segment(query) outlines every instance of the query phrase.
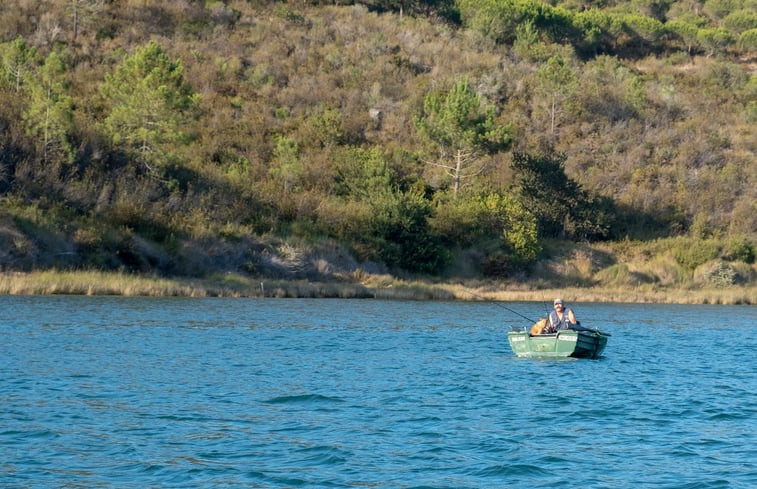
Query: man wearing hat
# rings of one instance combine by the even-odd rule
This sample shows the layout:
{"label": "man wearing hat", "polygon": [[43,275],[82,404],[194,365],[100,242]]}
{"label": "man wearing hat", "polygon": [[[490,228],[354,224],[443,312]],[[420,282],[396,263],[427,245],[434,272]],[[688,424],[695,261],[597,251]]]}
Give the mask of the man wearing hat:
{"label": "man wearing hat", "polygon": [[564,301],[560,298],[556,298],[553,303],[554,311],[550,312],[549,317],[549,325],[547,326],[548,332],[554,332],[558,330],[569,329],[570,326],[580,324],[577,320],[572,309],[565,308]]}

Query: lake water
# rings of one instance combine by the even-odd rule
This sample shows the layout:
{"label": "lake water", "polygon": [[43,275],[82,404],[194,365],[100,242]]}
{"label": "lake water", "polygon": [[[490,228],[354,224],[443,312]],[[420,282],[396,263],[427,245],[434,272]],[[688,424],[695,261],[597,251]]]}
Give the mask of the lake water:
{"label": "lake water", "polygon": [[[514,358],[505,338],[510,325],[531,326],[496,303],[411,302],[366,300],[222,299],[0,296],[0,471],[0,488],[167,488],[501,488],[505,487],[660,488],[757,488],[757,309],[753,306],[690,306],[603,304],[571,304],[582,323],[612,333],[603,357],[597,360],[532,360]],[[505,303],[526,318],[545,315],[545,303]]]}

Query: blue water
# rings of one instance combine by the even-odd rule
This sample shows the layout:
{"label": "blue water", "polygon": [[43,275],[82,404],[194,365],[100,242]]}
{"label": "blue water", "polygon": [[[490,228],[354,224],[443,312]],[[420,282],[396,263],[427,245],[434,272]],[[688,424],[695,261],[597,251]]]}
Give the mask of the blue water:
{"label": "blue water", "polygon": [[[601,360],[531,360],[514,358],[505,339],[510,325],[530,326],[496,303],[457,303],[357,300],[119,298],[115,297],[0,297],[0,479],[0,487],[133,488],[316,488],[325,487],[431,488],[570,487],[617,488],[757,488],[757,309],[752,306],[690,306],[603,304],[571,304],[584,325],[596,326],[613,334]],[[510,303],[506,306],[530,318],[545,314],[543,303]]]}

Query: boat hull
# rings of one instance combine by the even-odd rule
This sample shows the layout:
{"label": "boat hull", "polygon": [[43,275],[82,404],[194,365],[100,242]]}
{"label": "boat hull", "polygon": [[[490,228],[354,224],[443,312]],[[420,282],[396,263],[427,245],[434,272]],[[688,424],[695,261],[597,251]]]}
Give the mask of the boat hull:
{"label": "boat hull", "polygon": [[508,341],[513,352],[519,357],[546,358],[561,358],[565,357],[586,358],[596,358],[600,356],[607,344],[607,336],[597,331],[590,330],[586,331],[562,330],[554,334],[538,335],[531,335],[527,332],[508,332]]}

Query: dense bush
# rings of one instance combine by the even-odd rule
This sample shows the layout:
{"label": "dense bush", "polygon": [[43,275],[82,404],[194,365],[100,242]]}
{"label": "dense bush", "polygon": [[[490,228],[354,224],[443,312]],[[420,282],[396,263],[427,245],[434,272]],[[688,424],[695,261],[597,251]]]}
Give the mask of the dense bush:
{"label": "dense bush", "polygon": [[714,240],[706,240],[685,238],[677,240],[672,249],[672,253],[677,262],[688,269],[692,270],[709,261],[718,257],[720,250],[718,243]]}
{"label": "dense bush", "polygon": [[[242,242],[256,235],[338,239],[362,258],[413,271],[438,272],[458,248],[486,250],[490,274],[509,273],[532,262],[544,237],[559,236],[578,241],[674,235],[755,239],[754,109],[757,79],[738,58],[755,53],[753,16],[744,2],[707,2],[702,10],[687,2],[621,2],[585,9],[572,2],[545,3],[528,0],[277,2],[118,2],[50,0],[46,2],[4,2],[0,12],[0,195],[22,209],[0,209],[6,215],[24,215],[27,208],[48,218],[22,228],[6,264],[106,267],[181,272],[180,250],[217,239]],[[734,261],[755,259],[750,245],[718,246],[716,256],[697,244],[682,246],[675,258],[689,269],[718,256]]]}
{"label": "dense bush", "polygon": [[458,196],[441,195],[436,198],[437,210],[431,221],[431,229],[448,245],[466,248],[489,242],[485,247],[490,255],[497,256],[499,272],[504,275],[526,268],[535,261],[541,248],[538,243],[537,222],[536,217],[529,211],[512,195],[470,191]]}

